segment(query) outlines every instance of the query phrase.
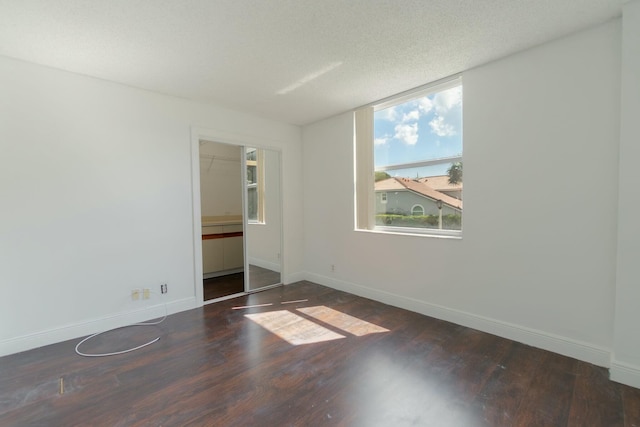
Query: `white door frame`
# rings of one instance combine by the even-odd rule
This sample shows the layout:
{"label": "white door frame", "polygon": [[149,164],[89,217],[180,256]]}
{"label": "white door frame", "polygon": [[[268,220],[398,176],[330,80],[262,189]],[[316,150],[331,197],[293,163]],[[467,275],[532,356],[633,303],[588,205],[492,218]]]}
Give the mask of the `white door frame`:
{"label": "white door frame", "polygon": [[[280,173],[282,179],[282,156],[281,149],[267,145],[263,139],[257,137],[214,129],[197,127],[191,127],[191,157],[192,191],[193,239],[194,285],[194,292],[196,299],[196,304],[199,308],[204,305],[202,250],[202,229],[200,183],[200,166],[199,153],[201,140],[223,143],[243,147],[254,147],[274,150],[280,152]],[[246,191],[243,191],[243,247],[245,272],[248,272],[248,262],[246,242]],[[281,249],[280,265],[281,277],[283,273],[283,254]],[[282,223],[280,233],[280,245],[283,245]],[[242,156],[242,166],[246,165],[246,155]],[[245,279],[245,293],[247,293],[247,285]],[[282,209],[282,191],[280,203]],[[242,171],[245,176],[245,166]],[[226,299],[220,298],[215,301]],[[279,185],[282,187],[282,180]]]}

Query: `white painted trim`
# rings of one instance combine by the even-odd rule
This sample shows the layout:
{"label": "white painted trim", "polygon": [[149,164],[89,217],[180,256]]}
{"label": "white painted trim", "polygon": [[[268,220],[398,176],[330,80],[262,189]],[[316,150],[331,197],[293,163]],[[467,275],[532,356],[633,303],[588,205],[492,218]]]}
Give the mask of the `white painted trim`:
{"label": "white painted trim", "polygon": [[295,273],[285,274],[283,278],[283,285],[287,285],[306,280],[309,276],[307,273],[303,272],[293,272]]}
{"label": "white painted trim", "polygon": [[640,388],[640,366],[633,365],[615,360],[615,356],[611,362],[610,375],[610,380],[633,387]]}
{"label": "white painted trim", "polygon": [[249,264],[277,272],[281,272],[281,266],[279,263],[275,263],[253,257],[249,257]]}
{"label": "white painted trim", "polygon": [[[194,271],[195,276],[194,287],[194,294],[198,306],[204,306],[203,276],[202,265],[201,226],[200,171],[199,162],[200,140],[204,140],[243,147],[247,146],[275,151],[278,153],[280,166],[280,203],[281,213],[280,236],[280,267],[278,271],[282,271],[284,267],[283,251],[284,247],[283,208],[283,155],[281,148],[272,144],[276,141],[268,138],[214,129],[191,126],[191,157],[193,225]],[[246,191],[243,191],[243,245],[245,267],[247,267],[247,251],[246,238],[248,221],[244,221],[247,217],[246,206]],[[244,182],[246,167],[246,156],[242,156],[241,180]],[[247,287],[245,282],[245,292]]]}
{"label": "white painted trim", "polygon": [[200,164],[199,160],[201,132],[197,129],[191,128],[191,157],[192,191],[191,198],[193,231],[192,229],[193,247],[194,288],[194,295],[198,306],[202,306],[204,302],[202,247],[202,221],[201,208],[200,185]]}
{"label": "white painted trim", "polygon": [[244,292],[241,292],[217,298],[204,301],[204,305],[206,305],[224,301],[231,299],[237,298],[239,297],[248,295],[248,292],[242,291]]}
{"label": "white painted trim", "polygon": [[[75,324],[68,325],[31,334],[0,341],[0,356],[12,354],[89,335],[97,332],[101,332],[161,317],[165,314],[165,304],[155,304],[151,306],[135,310],[102,317]],[[167,302],[166,307],[168,315],[198,307],[194,297]]]}
{"label": "white painted trim", "polygon": [[454,87],[462,85],[462,72],[451,76],[417,87],[366,105],[360,108],[371,106],[377,111],[382,110],[397,105],[438,92],[444,91]]}
{"label": "white painted trim", "polygon": [[375,172],[382,171],[390,171],[400,169],[405,169],[428,166],[444,164],[459,162],[463,160],[463,158],[460,154],[456,156],[453,156],[433,159],[425,160],[414,162],[399,164],[394,164],[383,166],[374,167]]}
{"label": "white painted trim", "polygon": [[225,270],[203,274],[203,279],[207,279],[212,278],[233,274],[244,272],[244,267],[241,267],[233,269]]}
{"label": "white painted trim", "polygon": [[411,209],[411,213],[412,217],[414,215],[413,211],[416,207],[420,207],[422,210],[422,215],[425,215],[425,209],[423,205],[419,204],[414,204]]}
{"label": "white painted trim", "polygon": [[205,140],[233,145],[240,146],[247,146],[256,148],[269,149],[280,153],[283,150],[278,146],[274,144],[276,140],[268,138],[262,136],[258,137],[253,135],[246,134],[242,134],[215,129],[198,127],[191,127],[192,139],[195,137],[196,140]]}
{"label": "white painted trim", "polygon": [[609,367],[611,360],[611,353],[609,349],[549,333],[457,310],[415,299],[406,297],[344,281],[312,273],[305,273],[306,280],[394,306],[492,334],[505,338],[604,367]]}

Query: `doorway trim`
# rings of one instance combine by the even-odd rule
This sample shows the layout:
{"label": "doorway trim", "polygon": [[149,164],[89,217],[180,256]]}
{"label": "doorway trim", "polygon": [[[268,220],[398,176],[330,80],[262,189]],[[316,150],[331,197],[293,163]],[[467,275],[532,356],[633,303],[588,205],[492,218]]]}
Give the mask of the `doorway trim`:
{"label": "doorway trim", "polygon": [[[280,194],[282,194],[282,149],[265,144],[265,139],[249,135],[209,128],[191,126],[191,190],[193,227],[192,229],[193,249],[194,293],[196,300],[196,307],[204,306],[202,247],[202,229],[200,183],[200,163],[199,156],[201,139],[210,141],[243,147],[252,147],[276,150],[280,153]],[[280,263],[282,280],[283,262],[283,253],[282,248],[283,244],[282,215],[280,236],[281,254]],[[248,264],[246,241],[243,245],[245,268]],[[243,229],[246,225],[246,212],[243,212]],[[224,297],[205,302],[216,302],[228,298]],[[250,293],[246,292],[229,296],[231,298]],[[243,200],[243,211],[247,209]],[[246,197],[243,192],[243,198]]]}

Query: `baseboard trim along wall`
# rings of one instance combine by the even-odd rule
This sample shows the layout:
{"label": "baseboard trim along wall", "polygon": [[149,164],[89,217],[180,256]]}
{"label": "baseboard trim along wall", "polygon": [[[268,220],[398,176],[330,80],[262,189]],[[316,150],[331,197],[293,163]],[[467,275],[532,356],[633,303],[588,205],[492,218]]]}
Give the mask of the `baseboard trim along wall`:
{"label": "baseboard trim along wall", "polygon": [[610,350],[586,343],[501,321],[460,311],[418,300],[370,288],[356,284],[312,273],[306,273],[306,280],[394,306],[492,334],[556,353],[604,367],[609,367],[611,362],[611,355]]}
{"label": "baseboard trim along wall", "polygon": [[280,272],[281,269],[280,264],[271,262],[265,260],[252,257],[249,257],[249,264],[253,265],[273,271]]}
{"label": "baseboard trim along wall", "polygon": [[287,285],[295,283],[300,281],[307,280],[308,275],[302,272],[294,272],[296,273],[285,274],[283,278],[283,284]]}
{"label": "baseboard trim along wall", "polygon": [[610,376],[611,380],[616,382],[640,389],[640,367],[615,360],[615,358],[611,361]]}
{"label": "baseboard trim along wall", "polygon": [[[85,322],[64,326],[27,335],[0,341],[0,357],[56,343],[89,335],[98,332],[105,331],[164,316],[165,304],[154,304],[144,308],[89,320]],[[195,296],[166,303],[166,313],[172,314],[197,307]]]}

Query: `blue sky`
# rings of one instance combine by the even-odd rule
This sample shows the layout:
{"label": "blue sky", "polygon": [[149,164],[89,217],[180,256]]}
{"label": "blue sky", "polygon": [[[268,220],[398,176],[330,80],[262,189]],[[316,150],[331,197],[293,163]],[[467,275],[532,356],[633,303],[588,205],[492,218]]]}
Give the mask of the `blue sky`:
{"label": "blue sky", "polygon": [[[374,158],[376,167],[458,155],[462,153],[462,86],[456,87],[378,111],[374,112]],[[450,164],[411,170],[401,170],[387,171],[391,176],[404,176],[415,178],[417,172],[421,177],[437,174],[445,174]]]}

